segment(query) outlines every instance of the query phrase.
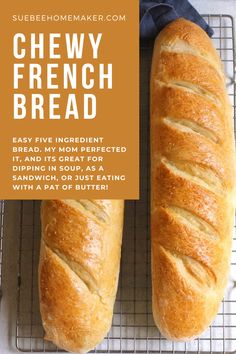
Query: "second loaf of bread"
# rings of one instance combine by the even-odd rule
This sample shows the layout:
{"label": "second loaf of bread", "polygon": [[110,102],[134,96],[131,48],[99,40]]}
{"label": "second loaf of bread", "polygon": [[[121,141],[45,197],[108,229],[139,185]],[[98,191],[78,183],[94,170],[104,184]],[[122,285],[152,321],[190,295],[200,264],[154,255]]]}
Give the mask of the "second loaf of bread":
{"label": "second loaf of bread", "polygon": [[124,202],[120,200],[51,200],[42,202],[41,212],[42,226],[42,233],[39,274],[40,307],[43,326],[45,330],[47,339],[53,342],[59,347],[71,352],[83,353],[92,349],[100,342],[110,329],[111,324],[119,274],[123,219],[123,212]]}

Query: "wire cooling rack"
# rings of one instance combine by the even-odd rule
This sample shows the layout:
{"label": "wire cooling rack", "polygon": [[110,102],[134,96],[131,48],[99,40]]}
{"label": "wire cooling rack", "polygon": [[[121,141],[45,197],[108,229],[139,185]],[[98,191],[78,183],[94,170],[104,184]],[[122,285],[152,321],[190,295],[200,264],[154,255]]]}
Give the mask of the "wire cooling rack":
{"label": "wire cooling rack", "polygon": [[[148,118],[148,104],[149,100],[148,85],[152,49],[147,47],[141,50],[141,116],[140,129],[142,133],[141,140],[141,199],[137,201],[127,201],[126,206],[126,215],[123,242],[121,271],[118,291],[111,331],[105,339],[94,351],[98,353],[166,353],[232,353],[236,348],[236,236],[233,240],[232,272],[228,288],[217,317],[211,327],[198,339],[189,343],[172,343],[161,336],[154,324],[152,316],[151,305],[150,255],[149,228],[149,148],[147,144],[149,135]],[[37,277],[40,237],[39,202],[31,201],[21,201],[21,208],[18,287],[16,334],[16,346],[20,351],[29,352],[56,352],[60,350],[51,343],[43,340],[44,335],[39,310]],[[226,15],[204,15],[205,20],[213,27],[215,33],[213,39],[225,66],[227,76],[231,78],[228,83],[229,95],[235,110],[235,77],[234,38],[233,17]]]}
{"label": "wire cooling rack", "polygon": [[2,267],[3,249],[3,225],[4,207],[4,201],[2,200],[0,200],[0,301],[1,303],[2,293]]}

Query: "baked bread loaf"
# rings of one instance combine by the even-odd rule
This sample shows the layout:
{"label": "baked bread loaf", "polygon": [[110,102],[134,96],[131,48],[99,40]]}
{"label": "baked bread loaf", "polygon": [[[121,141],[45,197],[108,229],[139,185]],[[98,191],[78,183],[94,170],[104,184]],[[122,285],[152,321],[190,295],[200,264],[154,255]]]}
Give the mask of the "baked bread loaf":
{"label": "baked bread loaf", "polygon": [[123,208],[124,202],[119,200],[50,200],[42,202],[41,210],[42,230],[41,250],[39,268],[39,283],[40,305],[43,326],[46,333],[46,339],[52,341],[59,347],[71,352],[84,353],[92,349],[100,342],[110,329],[118,281],[120,261],[123,221]]}
{"label": "baked bread loaf", "polygon": [[195,24],[183,19],[179,19],[166,26],[156,39],[153,55],[151,78],[151,227],[152,249],[152,299],[154,320],[163,335],[169,339],[183,341],[192,340],[206,330],[216,315],[225,290],[229,273],[235,202],[235,162],[232,113],[225,87],[225,80],[220,59],[210,39],[204,31]]}

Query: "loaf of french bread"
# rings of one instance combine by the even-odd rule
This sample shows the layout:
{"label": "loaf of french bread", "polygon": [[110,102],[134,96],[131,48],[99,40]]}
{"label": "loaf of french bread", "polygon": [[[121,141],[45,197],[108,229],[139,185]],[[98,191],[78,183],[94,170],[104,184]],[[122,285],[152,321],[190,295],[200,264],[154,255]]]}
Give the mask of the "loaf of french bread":
{"label": "loaf of french bread", "polygon": [[222,63],[211,40],[203,30],[192,22],[182,19],[178,19],[166,26],[156,39],[153,55],[151,77],[151,227],[152,249],[152,299],[154,319],[162,334],[169,339],[187,341],[199,336],[210,324],[216,315],[228,280],[235,206],[235,161],[232,112],[226,90]]}

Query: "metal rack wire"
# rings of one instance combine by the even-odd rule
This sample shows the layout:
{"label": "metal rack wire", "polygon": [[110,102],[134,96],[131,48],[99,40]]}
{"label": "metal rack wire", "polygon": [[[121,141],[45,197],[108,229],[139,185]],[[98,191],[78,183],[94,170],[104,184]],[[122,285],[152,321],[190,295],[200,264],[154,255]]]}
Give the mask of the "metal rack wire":
{"label": "metal rack wire", "polygon": [[4,202],[2,199],[0,202],[0,301],[1,303],[2,293],[2,267],[3,249],[3,226],[4,208]]}
{"label": "metal rack wire", "polygon": [[[190,343],[172,343],[161,336],[154,324],[151,309],[150,256],[149,227],[149,148],[147,144],[149,134],[148,119],[148,82],[152,47],[141,49],[141,79],[142,83],[141,94],[142,100],[140,129],[142,133],[141,142],[141,199],[137,201],[127,201],[126,206],[126,214],[122,254],[122,261],[119,286],[111,331],[105,339],[93,352],[100,353],[168,353],[232,353],[236,348],[236,290],[235,286],[236,276],[236,238],[234,234],[231,280],[217,317],[211,327],[198,339]],[[39,253],[40,233],[39,202],[31,201],[21,201],[21,208],[18,287],[16,333],[16,346],[20,351],[29,352],[56,352],[61,351],[49,342],[43,340],[44,335],[38,305],[37,270]],[[205,19],[213,28],[215,32],[213,39],[225,65],[227,74],[231,79],[228,86],[230,98],[235,109],[235,75],[234,38],[233,17],[226,15],[204,15]]]}

